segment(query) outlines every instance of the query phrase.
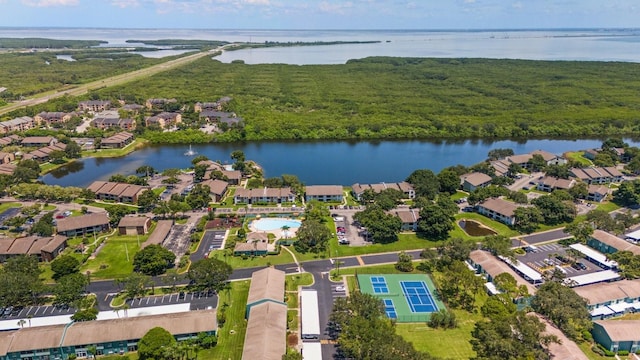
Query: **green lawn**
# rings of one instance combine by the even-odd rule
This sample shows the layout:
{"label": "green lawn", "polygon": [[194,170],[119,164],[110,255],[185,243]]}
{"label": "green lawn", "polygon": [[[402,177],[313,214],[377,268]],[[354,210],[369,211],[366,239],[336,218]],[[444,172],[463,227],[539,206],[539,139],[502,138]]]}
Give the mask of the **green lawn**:
{"label": "green lawn", "polygon": [[246,329],[245,310],[250,283],[250,281],[244,281],[231,282],[230,302],[226,294],[221,294],[220,303],[227,302],[229,306],[226,311],[227,320],[223,327],[218,330],[218,344],[214,348],[201,351],[198,357],[200,359],[241,359]]}
{"label": "green lawn", "polygon": [[585,166],[591,166],[593,165],[592,161],[584,157],[584,151],[576,151],[574,152],[567,152],[563,155],[568,159],[571,160]]}
{"label": "green lawn", "polygon": [[[462,219],[468,219],[477,221],[490,228],[502,235],[510,237],[520,235],[517,231],[512,229],[507,225],[494,220],[488,218],[480,214],[474,213],[461,213],[456,215],[455,214],[456,221]],[[465,234],[468,238],[472,238],[467,235]],[[452,238],[455,236],[449,236]]]}
{"label": "green lawn", "polygon": [[20,203],[16,202],[6,202],[8,203],[4,203],[0,204],[0,213],[1,213],[11,208],[20,208],[22,205]]}
{"label": "green lawn", "polygon": [[612,211],[620,209],[620,206],[612,202],[605,202],[597,205],[597,210],[602,210],[608,212],[612,212]]}
{"label": "green lawn", "polygon": [[218,250],[212,252],[210,255],[226,262],[234,268],[242,268],[262,266],[275,265],[280,264],[293,263],[294,261],[291,255],[286,251],[282,249],[278,255],[272,255],[251,257],[244,259],[240,256],[227,255],[225,259],[224,254],[224,250]]}
{"label": "green lawn", "polygon": [[307,286],[312,285],[314,280],[312,275],[309,273],[304,273],[300,274],[295,274],[287,275],[285,279],[285,291],[297,291],[299,286]]}
{"label": "green lawn", "polygon": [[287,329],[292,332],[297,332],[298,330],[298,311],[296,310],[288,310],[287,315],[288,322],[287,325]]}
{"label": "green lawn", "polygon": [[[132,273],[133,269],[133,259],[135,254],[139,248],[137,236],[117,236],[115,237],[109,237],[95,259],[89,260],[81,268],[81,272],[91,271],[91,277],[101,279],[112,279],[126,276]],[[139,240],[140,244],[144,243],[145,238],[141,236]]]}
{"label": "green lawn", "polygon": [[458,190],[455,194],[451,195],[451,199],[454,200],[454,201],[468,196],[469,194],[466,192]]}
{"label": "green lawn", "polygon": [[[591,344],[587,342],[580,342],[582,343],[577,343],[577,344],[584,354],[591,360],[600,360],[615,359],[611,357],[600,356],[600,355],[595,353],[591,350],[592,344]],[[626,357],[622,357],[623,360]]]}
{"label": "green lawn", "polygon": [[482,315],[475,314],[460,310],[453,310],[458,321],[458,327],[454,329],[433,329],[422,323],[396,323],[396,332],[406,340],[412,343],[417,350],[426,352],[441,359],[469,359],[476,355],[469,342],[472,338],[471,333],[477,321],[482,320]]}
{"label": "green lawn", "polygon": [[82,158],[93,157],[97,158],[104,157],[121,157],[126,155],[145,145],[147,142],[147,140],[141,138],[137,138],[131,143],[121,149],[108,149],[88,150],[82,151]]}

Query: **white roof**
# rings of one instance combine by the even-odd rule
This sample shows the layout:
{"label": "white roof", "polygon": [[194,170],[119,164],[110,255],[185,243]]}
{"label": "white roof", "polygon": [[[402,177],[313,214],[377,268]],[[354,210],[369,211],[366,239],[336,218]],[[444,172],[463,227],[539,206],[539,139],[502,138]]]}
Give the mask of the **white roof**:
{"label": "white roof", "polygon": [[604,315],[610,315],[616,313],[608,307],[606,306],[601,306],[603,307],[599,307],[591,311],[591,316],[594,317]]}
{"label": "white roof", "polygon": [[36,327],[54,325],[60,325],[67,324],[71,322],[71,315],[61,315],[57,316],[36,317],[29,319],[25,318],[19,319],[4,320],[0,321],[0,331],[19,329],[21,326],[17,323],[21,320],[25,320],[24,327],[29,327],[29,323],[31,327]]}
{"label": "white roof", "polygon": [[318,298],[316,290],[311,290],[303,289],[300,293],[301,321],[302,335],[321,335],[319,320]]}
{"label": "white roof", "polygon": [[570,277],[569,277],[564,280],[567,285],[574,286],[580,286],[612,280],[620,278],[619,274],[611,270],[605,270],[597,272]]}
{"label": "white roof", "polygon": [[302,348],[303,360],[322,360],[322,348],[320,342],[304,342]]}
{"label": "white roof", "polygon": [[175,313],[186,312],[190,311],[190,303],[183,303],[179,304],[167,305],[160,306],[144,307],[128,309],[125,315],[125,310],[120,310],[117,312],[114,310],[98,312],[97,319],[98,320],[117,319],[123,317],[134,317],[150,315],[157,315]]}
{"label": "white roof", "polygon": [[492,282],[486,282],[484,285],[485,287],[489,292],[492,295],[500,294],[501,293]]}
{"label": "white roof", "polygon": [[633,303],[619,302],[618,303],[610,304],[606,306],[616,313],[622,313],[626,311],[626,309],[633,308],[634,308]]}
{"label": "white roof", "polygon": [[515,269],[521,273],[526,277],[532,281],[536,282],[537,281],[542,281],[542,275],[527,265],[519,261],[518,260],[514,263],[507,258],[503,257],[499,257],[504,261],[510,265]]}
{"label": "white roof", "polygon": [[632,239],[636,241],[640,240],[640,229],[635,231],[634,231],[625,235],[626,238],[628,238]]}
{"label": "white roof", "polygon": [[618,265],[615,261],[607,260],[607,256],[603,254],[582,244],[573,244],[569,247],[576,250],[590,258],[610,268],[614,268]]}
{"label": "white roof", "polygon": [[[114,310],[98,312],[97,320],[102,320],[115,319],[123,317],[135,317],[149,315],[168,314],[173,313],[186,312],[190,311],[190,303],[182,303],[184,304],[167,305],[161,306],[147,307],[128,309],[125,314],[125,310],[119,310],[117,314]],[[71,323],[71,315],[59,315],[57,316],[52,316],[34,317],[30,319],[24,318],[25,322],[24,327],[36,327],[54,325],[61,325]],[[18,324],[19,319],[13,319],[9,320],[4,320],[0,321],[0,331],[16,329],[21,328]]]}

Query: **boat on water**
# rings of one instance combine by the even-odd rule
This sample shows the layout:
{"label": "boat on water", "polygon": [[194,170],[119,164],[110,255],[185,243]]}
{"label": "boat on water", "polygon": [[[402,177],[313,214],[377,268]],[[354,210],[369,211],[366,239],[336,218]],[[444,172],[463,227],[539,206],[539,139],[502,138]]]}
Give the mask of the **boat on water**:
{"label": "boat on water", "polygon": [[183,154],[186,156],[193,156],[197,154],[198,153],[194,150],[193,150],[191,145],[190,145],[188,150]]}

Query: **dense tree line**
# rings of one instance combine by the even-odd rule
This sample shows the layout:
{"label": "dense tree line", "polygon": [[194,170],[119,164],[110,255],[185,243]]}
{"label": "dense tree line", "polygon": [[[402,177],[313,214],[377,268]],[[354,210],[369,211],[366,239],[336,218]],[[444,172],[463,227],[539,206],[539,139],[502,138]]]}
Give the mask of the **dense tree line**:
{"label": "dense tree line", "polygon": [[336,299],[333,311],[329,317],[334,329],[338,329],[337,341],[339,352],[346,358],[366,360],[389,360],[393,359],[422,360],[435,359],[430,355],[416,351],[411,344],[395,333],[394,324],[386,317],[382,301],[376,297],[356,291],[348,297],[341,297]]}

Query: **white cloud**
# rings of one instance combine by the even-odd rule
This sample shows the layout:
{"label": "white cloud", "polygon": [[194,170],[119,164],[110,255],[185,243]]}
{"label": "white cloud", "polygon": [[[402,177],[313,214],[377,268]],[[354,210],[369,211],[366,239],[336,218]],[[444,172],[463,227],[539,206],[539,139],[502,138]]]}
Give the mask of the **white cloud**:
{"label": "white cloud", "polygon": [[23,0],[22,3],[28,6],[39,7],[62,6],[74,6],[79,4],[79,0]]}
{"label": "white cloud", "polygon": [[111,0],[111,5],[121,8],[138,7],[140,4],[138,0]]}
{"label": "white cloud", "polygon": [[339,14],[340,15],[344,15],[346,11],[344,11],[353,7],[353,3],[351,2],[347,2],[335,4],[324,1],[318,5],[319,10],[323,12]]}
{"label": "white cloud", "polygon": [[263,5],[267,6],[270,5],[270,0],[243,0],[240,2],[244,4],[257,5]]}
{"label": "white cloud", "polygon": [[522,9],[523,7],[523,6],[522,2],[518,1],[512,4],[513,9],[514,8],[517,9]]}

